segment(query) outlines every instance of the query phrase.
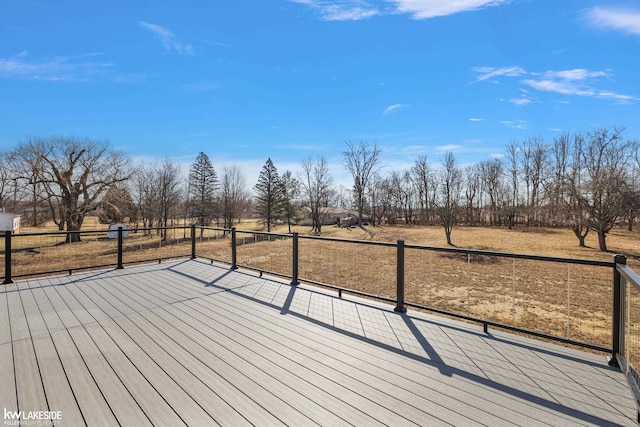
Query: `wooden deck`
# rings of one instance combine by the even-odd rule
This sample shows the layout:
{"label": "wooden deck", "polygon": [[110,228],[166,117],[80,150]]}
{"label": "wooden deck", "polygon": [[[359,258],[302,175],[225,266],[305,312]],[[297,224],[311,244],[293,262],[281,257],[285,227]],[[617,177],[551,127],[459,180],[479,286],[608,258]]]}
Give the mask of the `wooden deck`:
{"label": "wooden deck", "polygon": [[0,405],[7,425],[7,411],[61,411],[63,426],[90,425],[204,425],[350,425],[485,425],[489,426],[538,425],[635,425],[635,405],[622,374],[606,366],[606,358],[495,331],[485,335],[479,327],[413,312],[403,315],[393,312],[392,307],[304,286],[290,287],[286,282],[195,260],[25,280],[0,288]]}

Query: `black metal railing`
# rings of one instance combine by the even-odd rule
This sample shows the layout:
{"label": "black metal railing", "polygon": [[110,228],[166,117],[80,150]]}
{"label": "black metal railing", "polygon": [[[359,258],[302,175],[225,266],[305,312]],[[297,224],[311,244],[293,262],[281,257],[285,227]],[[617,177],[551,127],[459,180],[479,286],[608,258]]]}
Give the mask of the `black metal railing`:
{"label": "black metal railing", "polygon": [[293,285],[303,282],[336,290],[341,297],[343,292],[394,303],[396,311],[402,312],[411,307],[482,324],[485,331],[492,327],[520,332],[611,354],[615,364],[623,353],[625,328],[622,319],[627,312],[621,309],[620,277],[634,277],[618,255],[613,262],[539,256],[466,249],[433,247],[407,244],[401,239],[394,243],[353,240],[217,228],[191,226],[183,227],[150,228],[126,230],[118,229],[116,238],[109,239],[107,231],[81,231],[82,242],[66,244],[68,232],[5,234],[0,258],[4,258],[3,284],[12,283],[14,278],[108,267],[123,268],[127,264],[179,258],[201,258],[228,264],[232,269],[243,268],[290,279]]}
{"label": "black metal railing", "polygon": [[286,278],[295,286],[302,282],[336,290],[340,297],[346,293],[393,303],[397,312],[403,312],[410,307],[482,324],[486,333],[489,327],[505,329],[611,354],[610,365],[618,367],[625,373],[636,400],[640,402],[639,378],[635,367],[640,366],[640,276],[627,266],[626,257],[617,254],[612,261],[601,261],[529,255],[479,250],[410,245],[401,239],[393,243],[271,233],[190,225],[185,227],[147,228],[125,230],[120,227],[115,235],[105,230],[74,232],[81,241],[70,243],[70,232],[49,232],[14,234],[7,232],[1,240],[0,261],[4,263],[4,276],[0,276],[1,283],[8,285],[16,278],[110,267],[122,269],[126,264],[152,262],[180,258],[199,258],[230,265],[231,270],[241,268]]}
{"label": "black metal railing", "polygon": [[637,407],[637,419],[640,423],[640,381],[636,367],[640,365],[640,276],[626,265],[628,260],[623,255],[616,255],[615,260],[616,264],[613,280],[614,291],[613,330],[613,357],[609,365],[619,367],[625,375],[635,398]]}

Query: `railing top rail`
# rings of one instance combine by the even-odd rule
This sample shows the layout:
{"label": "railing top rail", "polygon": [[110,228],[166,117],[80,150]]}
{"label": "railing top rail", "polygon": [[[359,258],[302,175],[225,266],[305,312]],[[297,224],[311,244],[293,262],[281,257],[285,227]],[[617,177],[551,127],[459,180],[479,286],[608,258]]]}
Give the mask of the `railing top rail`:
{"label": "railing top rail", "polygon": [[285,233],[277,233],[261,231],[243,230],[235,229],[236,233],[254,234],[259,235],[265,235],[281,237],[289,237],[289,238],[293,237],[293,234]]}
{"label": "railing top rail", "polygon": [[202,226],[196,225],[195,227],[199,229],[210,230],[218,231],[231,232],[232,230],[233,229],[220,227]]}
{"label": "railing top rail", "polygon": [[638,274],[632,269],[628,266],[624,264],[616,264],[616,268],[619,273],[625,278],[627,282],[633,283],[636,287],[640,288],[640,275]]}
{"label": "railing top rail", "polygon": [[614,267],[615,265],[614,261],[584,259],[560,257],[547,256],[524,254],[482,250],[459,248],[454,248],[406,244],[404,248],[413,249],[427,250],[443,252],[480,255],[487,256],[493,256],[506,258],[523,259],[529,260],[553,262],[577,264],[606,267]]}
{"label": "railing top rail", "polygon": [[372,245],[393,247],[397,246],[397,243],[393,242],[368,241],[364,240],[355,240],[338,238],[318,236],[307,236],[299,235],[299,239],[309,239],[327,241],[333,241],[337,242],[359,244]]}
{"label": "railing top rail", "polygon": [[[426,250],[452,253],[502,257],[507,258],[554,262],[576,264],[605,267],[615,267],[616,265],[614,261],[579,259],[575,258],[557,257],[537,255],[523,254],[462,248],[457,248],[430,246],[411,244],[405,244],[405,248],[410,249]],[[360,240],[354,240],[341,238],[318,236],[299,235],[299,239],[305,239],[338,242],[365,245],[370,245],[392,247],[396,246],[396,242],[387,242]],[[14,237],[40,236],[51,235],[67,235],[72,233],[89,234],[97,234],[108,233],[108,229],[101,230],[61,231],[31,232],[27,232],[14,235]],[[190,228],[191,224],[182,226],[156,227],[149,227],[129,228],[129,232],[180,229]],[[262,231],[242,230],[236,230],[236,233],[242,233],[262,235],[271,235],[281,237],[293,237],[293,233],[274,233]],[[202,229],[231,232],[231,229],[215,227],[195,226]]]}
{"label": "railing top rail", "polygon": [[15,234],[12,234],[12,238],[16,238],[38,236],[52,236],[57,235],[62,236],[70,234],[102,234],[110,232],[107,228],[102,230],[92,230],[70,231],[53,231],[31,232],[23,232]]}
{"label": "railing top rail", "polygon": [[[32,236],[44,236],[76,234],[100,234],[107,233],[110,231],[114,231],[107,228],[103,229],[97,230],[88,230],[70,231],[66,230],[58,231],[51,231],[29,232],[23,232],[16,234],[12,234],[12,237],[16,238]],[[184,229],[188,229],[192,226],[188,225],[186,226],[178,226],[156,227],[146,227],[128,228],[128,232],[145,231],[167,230],[178,229],[180,230]]]}

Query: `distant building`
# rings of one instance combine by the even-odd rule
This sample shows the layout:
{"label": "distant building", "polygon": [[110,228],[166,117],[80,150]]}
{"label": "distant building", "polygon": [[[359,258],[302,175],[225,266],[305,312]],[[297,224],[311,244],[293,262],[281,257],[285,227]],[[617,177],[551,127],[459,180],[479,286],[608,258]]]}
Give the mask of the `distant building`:
{"label": "distant building", "polygon": [[[348,209],[332,207],[322,207],[320,210],[320,220],[323,225],[328,225],[349,226],[358,224],[357,215],[354,214],[352,209]],[[311,225],[312,223],[310,216],[312,210],[308,207],[303,207],[302,209],[305,215],[305,220],[302,221],[300,225]],[[348,223],[343,223],[345,219]]]}
{"label": "distant building", "polygon": [[19,233],[20,229],[20,215],[13,213],[6,213],[2,212],[4,213],[0,213],[0,234],[3,235],[8,231],[10,231],[14,234]]}

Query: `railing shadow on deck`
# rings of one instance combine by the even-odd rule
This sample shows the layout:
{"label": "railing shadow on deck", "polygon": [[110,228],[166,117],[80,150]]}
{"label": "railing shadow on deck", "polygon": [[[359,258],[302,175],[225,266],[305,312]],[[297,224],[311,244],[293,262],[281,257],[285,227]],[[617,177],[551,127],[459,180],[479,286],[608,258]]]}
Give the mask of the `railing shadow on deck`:
{"label": "railing shadow on deck", "polygon": [[[608,420],[589,413],[566,407],[552,400],[543,398],[519,389],[479,375],[461,368],[448,365],[421,330],[418,324],[426,323],[481,339],[494,340],[504,345],[513,345],[534,352],[541,352],[552,356],[583,363],[584,359],[574,358],[564,353],[559,353],[549,350],[484,334],[483,332],[428,320],[405,313],[394,312],[392,307],[385,308],[369,303],[365,300],[346,300],[339,296],[304,286],[298,286],[284,283],[280,280],[241,270],[231,270],[211,264],[212,267],[220,270],[220,277],[207,281],[173,267],[167,269],[173,273],[198,282],[207,287],[215,287],[219,290],[280,312],[280,314],[294,317],[331,331],[426,365],[434,367],[445,377],[456,376],[494,390],[578,419],[582,421],[604,426],[617,425]],[[411,333],[416,342],[425,352],[427,357],[406,350],[334,325],[290,309],[295,296],[298,292],[305,292],[364,307],[370,310],[374,310],[385,315],[398,316]],[[261,285],[265,282],[288,289],[286,298],[281,306],[237,290]],[[222,279],[232,273],[247,276],[251,279],[258,279],[261,281],[236,287],[227,287],[216,284]],[[591,366],[606,370],[616,370],[604,364],[590,363]],[[409,381],[415,381],[408,375],[405,379]]]}

